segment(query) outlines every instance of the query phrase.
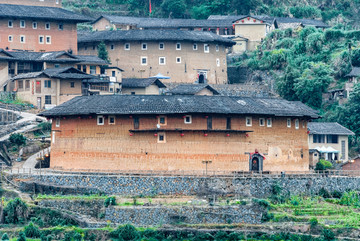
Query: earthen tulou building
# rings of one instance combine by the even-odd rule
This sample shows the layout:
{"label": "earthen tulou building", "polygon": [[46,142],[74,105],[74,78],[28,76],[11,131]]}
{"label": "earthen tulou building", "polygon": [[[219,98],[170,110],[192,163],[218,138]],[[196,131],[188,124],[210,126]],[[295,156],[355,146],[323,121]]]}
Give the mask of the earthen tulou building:
{"label": "earthen tulou building", "polygon": [[[290,102],[283,99],[217,96],[183,95],[112,95],[110,96],[87,96],[77,97],[40,115],[52,119],[51,150],[51,168],[67,170],[118,171],[182,171],[186,172],[221,171],[227,172],[250,171],[309,171],[309,157],[307,123],[318,116],[315,111],[299,102]],[[287,126],[290,120],[291,127]]]}

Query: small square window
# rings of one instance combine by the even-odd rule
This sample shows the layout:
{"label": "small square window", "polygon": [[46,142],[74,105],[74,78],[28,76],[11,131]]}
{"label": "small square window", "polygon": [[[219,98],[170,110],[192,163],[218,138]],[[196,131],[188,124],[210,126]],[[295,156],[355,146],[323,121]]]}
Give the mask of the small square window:
{"label": "small square window", "polygon": [[184,123],[187,124],[191,124],[192,122],[192,116],[190,115],[186,115],[184,119]]}
{"label": "small square window", "polygon": [[216,63],[217,67],[220,67],[220,59],[216,59]]}
{"label": "small square window", "polygon": [[141,57],[141,65],[147,65],[147,57]]}
{"label": "small square window", "polygon": [[46,36],[46,44],[51,44],[51,36]]}
{"label": "small square window", "polygon": [[45,95],[45,104],[47,105],[51,105],[52,104],[51,99],[51,95]]}
{"label": "small square window", "polygon": [[287,127],[290,128],[291,128],[291,118],[287,118]]}
{"label": "small square window", "polygon": [[20,20],[20,28],[25,28],[26,26],[25,20]]}
{"label": "small square window", "polygon": [[130,43],[125,43],[124,46],[125,51],[126,50],[130,50]]}
{"label": "small square window", "polygon": [[165,46],[164,43],[159,43],[159,50],[164,50]]}
{"label": "small square window", "polygon": [[9,28],[13,28],[13,21],[11,20],[8,21],[8,26]]}
{"label": "small square window", "polygon": [[158,133],[158,143],[166,143],[166,137],[165,133]]}
{"label": "small square window", "polygon": [[209,44],[204,44],[204,51],[205,53],[209,53]]}
{"label": "small square window", "polygon": [[47,88],[51,88],[51,80],[45,80],[44,83],[44,87]]}
{"label": "small square window", "polygon": [[267,127],[272,127],[272,118],[267,118]]}
{"label": "small square window", "polygon": [[32,28],[35,29],[37,29],[37,22],[33,22],[32,24]]}
{"label": "small square window", "polygon": [[45,23],[45,28],[46,30],[50,30],[51,25],[49,24],[51,23]]}
{"label": "small square window", "polygon": [[58,29],[62,31],[64,29],[64,25],[61,23],[59,24],[58,25]]}
{"label": "small square window", "polygon": [[71,88],[75,88],[75,82],[70,82],[70,86]]}
{"label": "small square window", "polygon": [[181,50],[181,43],[176,43],[176,50]]}
{"label": "small square window", "polygon": [[158,124],[161,125],[166,125],[167,124],[167,120],[166,116],[159,116],[158,119]]}
{"label": "small square window", "polygon": [[252,117],[246,117],[246,126],[252,126]]}
{"label": "small square window", "polygon": [[265,126],[265,119],[263,118],[259,118],[259,126]]}
{"label": "small square window", "polygon": [[54,64],[55,69],[56,68],[60,68],[60,64]]}
{"label": "small square window", "polygon": [[60,127],[60,118],[56,118],[55,125],[56,127]]}
{"label": "small square window", "polygon": [[176,63],[181,63],[181,57],[176,57]]}
{"label": "small square window", "polygon": [[115,123],[115,116],[109,116],[109,125],[114,125]]}
{"label": "small square window", "polygon": [[25,43],[25,36],[23,35],[20,36],[20,41],[21,43]]}
{"label": "small square window", "polygon": [[142,43],[141,48],[143,50],[147,50],[147,43]]}
{"label": "small square window", "polygon": [[299,119],[296,119],[295,122],[295,129],[299,129]]}
{"label": "small square window", "polygon": [[216,45],[215,48],[216,48],[216,52],[219,52],[219,45]]}
{"label": "small square window", "polygon": [[166,60],[165,57],[159,57],[159,65],[165,65],[166,64]]}
{"label": "small square window", "polygon": [[198,50],[198,46],[195,42],[195,44],[193,44],[193,50]]}
{"label": "small square window", "polygon": [[104,125],[104,117],[102,116],[97,116],[97,125]]}
{"label": "small square window", "polygon": [[11,42],[13,42],[13,36],[11,35],[8,36],[8,41]]}

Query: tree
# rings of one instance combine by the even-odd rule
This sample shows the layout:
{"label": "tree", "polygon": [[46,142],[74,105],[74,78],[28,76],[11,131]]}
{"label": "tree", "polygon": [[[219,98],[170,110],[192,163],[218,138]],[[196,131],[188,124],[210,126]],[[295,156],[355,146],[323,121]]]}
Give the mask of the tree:
{"label": "tree", "polygon": [[28,212],[28,208],[25,202],[23,202],[20,198],[16,198],[12,200],[8,202],[8,203],[4,209],[5,218],[5,222],[11,224],[23,223],[26,219],[28,215],[27,210]]}
{"label": "tree", "polygon": [[18,147],[22,145],[25,145],[26,143],[26,137],[23,135],[19,133],[13,133],[15,134],[11,134],[9,138],[9,141],[13,144],[17,145]]}
{"label": "tree", "polygon": [[187,9],[187,8],[186,4],[184,0],[164,0],[162,4],[161,3],[161,8],[164,13],[165,16],[173,18],[183,18]]}
{"label": "tree", "polygon": [[107,49],[106,50],[106,46],[104,42],[101,42],[98,46],[98,57],[108,62],[110,62]]}
{"label": "tree", "polygon": [[29,225],[24,228],[24,232],[26,237],[32,238],[36,238],[40,237],[40,232],[39,228],[32,223],[31,221],[29,224]]}
{"label": "tree", "polygon": [[6,240],[10,240],[8,235],[6,234],[8,233],[4,233],[1,238],[1,240],[6,241]]}
{"label": "tree", "polygon": [[17,241],[26,241],[26,237],[24,232],[22,230],[19,234]]}

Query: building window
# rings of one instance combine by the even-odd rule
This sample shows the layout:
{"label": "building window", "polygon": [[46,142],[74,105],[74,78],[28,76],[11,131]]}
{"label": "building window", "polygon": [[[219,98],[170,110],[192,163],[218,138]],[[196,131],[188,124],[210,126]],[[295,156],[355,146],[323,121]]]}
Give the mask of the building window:
{"label": "building window", "polygon": [[267,118],[267,127],[272,127],[272,118]]}
{"label": "building window", "polygon": [[181,43],[176,43],[176,50],[181,50]]}
{"label": "building window", "polygon": [[130,43],[125,43],[124,46],[125,51],[126,50],[130,50]]}
{"label": "building window", "polygon": [[209,44],[204,44],[204,51],[205,53],[209,53]]}
{"label": "building window", "polygon": [[56,68],[60,68],[60,64],[55,64],[54,67]]}
{"label": "building window", "polygon": [[11,42],[13,42],[13,36],[11,35],[8,36],[8,41]]}
{"label": "building window", "polygon": [[306,124],[304,120],[302,122],[302,128],[305,128],[306,126]]}
{"label": "building window", "polygon": [[85,45],[84,50],[87,50],[87,46],[86,47]]}
{"label": "building window", "polygon": [[49,95],[45,95],[45,104],[47,105],[51,105],[51,96]]}
{"label": "building window", "polygon": [[259,126],[265,126],[265,119],[263,118],[259,118]]}
{"label": "building window", "polygon": [[75,82],[70,82],[70,86],[71,88],[75,88]]}
{"label": "building window", "polygon": [[62,31],[64,29],[64,25],[61,23],[59,24],[58,25],[58,29]]}
{"label": "building window", "polygon": [[159,65],[165,65],[166,64],[166,60],[165,57],[159,57]]}
{"label": "building window", "polygon": [[33,22],[32,24],[32,28],[35,29],[37,29],[37,22]]}
{"label": "building window", "polygon": [[220,59],[216,59],[216,63],[217,67],[220,67]]}
{"label": "building window", "polygon": [[51,88],[51,80],[45,80],[44,83],[44,87],[47,88]]}
{"label": "building window", "polygon": [[91,48],[94,50],[96,50],[96,46],[95,45]]}
{"label": "building window", "polygon": [[181,57],[176,57],[176,63],[181,63]]}
{"label": "building window", "polygon": [[114,125],[115,123],[115,116],[109,116],[109,125]]}
{"label": "building window", "polygon": [[25,28],[26,26],[25,20],[20,20],[20,28]]}
{"label": "building window", "polygon": [[39,38],[39,42],[40,44],[44,44],[44,36],[41,36],[40,34]]}
{"label": "building window", "polygon": [[51,36],[46,36],[46,44],[51,44]]}
{"label": "building window", "polygon": [[339,159],[344,160],[346,157],[346,148],[345,143],[346,145],[345,141],[341,141],[341,158]]}
{"label": "building window", "polygon": [[90,66],[90,73],[91,75],[95,75],[96,73],[96,66]]}
{"label": "building window", "polygon": [[52,133],[52,143],[54,144],[55,143],[55,139],[56,133],[54,130]]}
{"label": "building window", "polygon": [[97,125],[104,125],[104,117],[102,116],[97,116]]}
{"label": "building window", "polygon": [[295,119],[295,129],[299,129],[299,119]]}
{"label": "building window", "polygon": [[56,118],[55,122],[55,126],[58,127],[60,127],[60,118]]}
{"label": "building window", "polygon": [[161,125],[166,125],[167,124],[167,120],[166,116],[159,116],[158,119],[158,124]]}
{"label": "building window", "polygon": [[139,129],[139,118],[138,117],[134,117],[134,129]]}
{"label": "building window", "polygon": [[25,43],[25,36],[23,35],[20,36],[20,41],[21,43]]}
{"label": "building window", "polygon": [[131,92],[131,95],[135,95],[137,93],[135,92]]}
{"label": "building window", "polygon": [[198,46],[195,42],[195,44],[193,44],[193,50],[198,50]]}
{"label": "building window", "polygon": [[216,45],[215,48],[216,48],[216,52],[219,52],[219,45]]}
{"label": "building window", "polygon": [[8,21],[8,26],[9,28],[13,28],[13,21],[11,20]]}
{"label": "building window", "polygon": [[325,143],[325,135],[314,134],[313,137],[313,143]]}
{"label": "building window", "polygon": [[19,90],[23,90],[23,80],[18,80],[18,88]]}
{"label": "building window", "polygon": [[230,130],[231,128],[231,117],[227,117],[226,120],[226,129]]}
{"label": "building window", "polygon": [[111,44],[110,47],[111,50],[114,50],[115,48],[113,44]]}
{"label": "building window", "polygon": [[246,117],[246,126],[252,126],[252,117]]}
{"label": "building window", "polygon": [[337,144],[338,142],[338,135],[328,135],[326,136],[327,142],[328,143],[333,144]]}
{"label": "building window", "polygon": [[290,128],[291,128],[291,118],[287,118],[287,127]]}
{"label": "building window", "polygon": [[30,80],[26,80],[25,83],[25,88],[26,90],[30,90]]}
{"label": "building window", "polygon": [[158,133],[158,143],[166,143],[166,137],[165,133]]}
{"label": "building window", "polygon": [[49,24],[51,23],[45,23],[45,28],[46,30],[50,30],[51,25]]}
{"label": "building window", "polygon": [[164,43],[159,43],[159,50],[164,50],[165,46],[164,47]]}
{"label": "building window", "polygon": [[184,123],[187,124],[191,124],[192,122],[192,116],[190,115],[186,115],[184,119]]}
{"label": "building window", "polygon": [[141,46],[142,51],[143,50],[147,50],[147,43],[142,43]]}
{"label": "building window", "polygon": [[147,57],[141,57],[141,65],[147,65]]}

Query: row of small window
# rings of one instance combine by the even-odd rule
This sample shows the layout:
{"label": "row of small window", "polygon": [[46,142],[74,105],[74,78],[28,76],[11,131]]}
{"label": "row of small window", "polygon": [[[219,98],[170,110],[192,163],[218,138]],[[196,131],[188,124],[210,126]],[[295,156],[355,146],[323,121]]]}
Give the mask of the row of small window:
{"label": "row of small window", "polygon": [[[140,64],[143,65],[147,65],[148,63],[147,57],[146,56],[142,56],[140,60]],[[166,57],[159,57],[159,65],[166,65]],[[176,63],[181,63],[181,57],[176,57],[175,59]],[[220,67],[220,58],[219,60],[217,57],[216,62],[217,67]],[[224,60],[224,66],[226,63],[224,58]]]}
{"label": "row of small window", "polygon": [[[272,127],[272,118],[259,118],[259,126],[265,126],[265,123],[267,127]],[[252,117],[246,117],[246,126],[252,126]],[[299,129],[300,123],[299,119],[295,119],[295,129]],[[287,127],[290,128],[291,128],[291,118],[288,118],[287,121]],[[305,128],[305,121],[303,121],[303,128]]]}
{"label": "row of small window", "polygon": [[[51,44],[51,36],[45,36],[45,37],[41,35],[39,37],[39,42],[40,44],[44,44],[46,41],[46,44]],[[26,36],[22,35],[20,35],[20,43],[26,43]],[[8,42],[12,42],[14,41],[14,37],[11,35],[9,35],[8,38]]]}
{"label": "row of small window", "polygon": [[[209,44],[204,44],[204,52],[209,54],[210,50]],[[148,44],[146,43],[142,43],[141,46],[141,50],[147,50],[148,48]],[[125,43],[124,46],[124,50],[130,51],[130,45],[131,47],[130,43]],[[159,43],[159,50],[165,50],[165,44],[163,43]],[[181,43],[176,43],[175,45],[175,49],[177,50],[181,50]],[[193,50],[198,50],[198,44],[194,43],[193,46]],[[110,47],[111,50],[115,50],[115,45],[111,44]],[[219,50],[219,45],[215,45],[215,49],[217,53]],[[93,46],[93,50],[95,50],[95,46]],[[87,47],[85,47],[85,50],[87,50]]]}
{"label": "row of small window", "polygon": [[[52,81],[50,80],[44,80],[44,88],[51,88],[52,84]],[[18,80],[18,89],[24,89],[24,81],[22,80]],[[30,80],[26,80],[25,83],[25,89],[28,90],[30,89]],[[75,82],[70,82],[70,88],[75,88]],[[41,83],[42,82],[38,81],[36,83],[38,89],[38,87],[39,85],[41,89]]]}
{"label": "row of small window", "polygon": [[[26,28],[26,21],[24,20],[20,20],[20,28]],[[14,26],[14,22],[13,20],[9,20],[8,22],[8,26],[9,28],[13,28]],[[50,30],[51,28],[51,23],[45,23],[44,27],[45,27],[46,30]],[[38,27],[38,23],[36,22],[32,22],[32,27],[33,29],[37,29]],[[61,23],[59,23],[58,26],[58,30],[62,30],[64,29],[64,25]]]}
{"label": "row of small window", "polygon": [[313,137],[313,143],[324,143],[337,144],[338,142],[338,135],[328,135],[314,134]]}

